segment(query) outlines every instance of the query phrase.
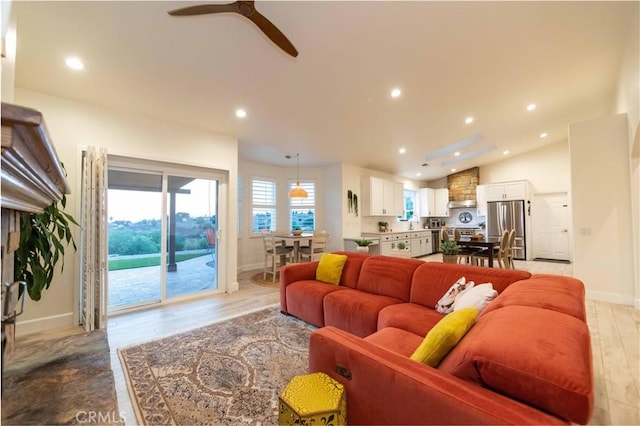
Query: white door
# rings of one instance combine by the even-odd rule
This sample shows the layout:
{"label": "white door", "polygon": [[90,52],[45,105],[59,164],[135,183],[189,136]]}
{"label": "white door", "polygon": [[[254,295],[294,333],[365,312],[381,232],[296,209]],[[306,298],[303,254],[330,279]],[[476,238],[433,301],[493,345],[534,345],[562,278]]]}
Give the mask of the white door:
{"label": "white door", "polygon": [[568,196],[566,193],[555,193],[553,194],[539,194],[534,196],[534,206],[532,214],[533,242],[533,257],[538,258],[571,261],[569,219],[570,213],[569,209]]}

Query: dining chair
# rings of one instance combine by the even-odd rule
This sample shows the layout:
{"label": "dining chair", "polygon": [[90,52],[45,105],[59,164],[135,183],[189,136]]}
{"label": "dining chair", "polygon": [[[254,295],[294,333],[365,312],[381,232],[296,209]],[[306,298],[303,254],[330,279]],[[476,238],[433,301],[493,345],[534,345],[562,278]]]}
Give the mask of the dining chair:
{"label": "dining chair", "polygon": [[508,236],[508,241],[507,246],[505,252],[505,262],[507,269],[515,269],[515,265],[513,253],[513,248],[515,241],[515,236],[516,234],[515,229],[510,229]]}
{"label": "dining chair", "polygon": [[285,246],[283,241],[274,237],[273,233],[266,233],[262,234],[264,250],[264,259],[263,280],[267,280],[267,274],[272,274],[272,282],[275,283],[277,274],[281,266],[286,264],[287,260],[291,261],[292,259],[293,247],[289,247]]}
{"label": "dining chair", "polygon": [[[506,253],[508,242],[509,231],[505,230],[501,234],[499,246],[495,247],[494,248],[493,256],[494,262],[497,261],[500,268],[506,269],[506,262],[505,264],[506,257],[505,253]],[[479,266],[484,266],[484,262],[486,259],[488,263],[489,254],[488,249],[485,249],[476,253],[472,257],[472,264]]]}
{"label": "dining chair", "polygon": [[300,247],[299,251],[300,261],[313,261],[318,260],[325,251],[328,238],[328,234],[322,233],[317,234],[313,233],[315,234],[309,239],[309,246]]}
{"label": "dining chair", "polygon": [[[458,254],[458,263],[462,263],[459,261],[464,261],[464,263],[469,264],[473,264],[473,260],[472,256],[477,253],[484,249],[481,247],[464,246],[466,247],[460,247],[460,250]],[[458,228],[454,228],[454,237],[455,241],[460,240],[462,236],[460,231]]]}

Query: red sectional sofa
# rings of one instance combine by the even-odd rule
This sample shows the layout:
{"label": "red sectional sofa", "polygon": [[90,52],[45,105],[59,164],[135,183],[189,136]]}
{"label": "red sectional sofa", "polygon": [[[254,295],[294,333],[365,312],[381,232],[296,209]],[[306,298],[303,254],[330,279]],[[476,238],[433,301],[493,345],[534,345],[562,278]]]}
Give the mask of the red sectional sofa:
{"label": "red sectional sofa", "polygon": [[[348,424],[545,424],[588,423],[593,407],[593,384],[590,337],[586,321],[583,283],[570,277],[549,275],[533,275],[524,271],[495,269],[343,252],[348,257],[338,286],[315,281],[317,262],[288,265],[282,268],[280,280],[281,311],[320,327],[311,335],[309,353],[309,372],[323,371],[343,384],[347,390]],[[477,284],[491,282],[499,294],[480,314],[476,323],[436,368],[409,359],[429,331],[443,316],[433,309],[437,302],[461,275]]]}

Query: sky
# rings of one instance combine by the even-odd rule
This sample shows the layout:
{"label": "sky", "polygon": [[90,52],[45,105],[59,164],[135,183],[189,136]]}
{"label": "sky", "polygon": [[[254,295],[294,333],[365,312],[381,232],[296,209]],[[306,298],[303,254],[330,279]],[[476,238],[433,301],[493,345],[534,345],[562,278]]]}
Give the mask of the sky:
{"label": "sky", "polygon": [[[108,190],[108,216],[110,222],[121,220],[136,222],[146,219],[155,219],[160,220],[162,215],[162,193],[156,192],[113,190]],[[182,188],[190,189],[192,194],[177,194],[176,205],[176,212],[184,212],[189,213],[191,217],[210,216],[216,214],[216,181],[196,179]]]}

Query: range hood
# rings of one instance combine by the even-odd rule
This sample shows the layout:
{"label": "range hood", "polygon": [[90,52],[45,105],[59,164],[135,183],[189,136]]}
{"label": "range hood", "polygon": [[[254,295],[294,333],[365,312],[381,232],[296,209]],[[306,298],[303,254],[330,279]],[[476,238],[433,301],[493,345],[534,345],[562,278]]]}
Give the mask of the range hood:
{"label": "range hood", "polygon": [[447,176],[447,186],[449,190],[449,199],[448,208],[477,208],[476,193],[476,187],[479,182],[479,167],[475,167]]}
{"label": "range hood", "polygon": [[466,200],[462,201],[450,201],[448,204],[448,208],[476,208],[477,206],[477,201],[475,200]]}

